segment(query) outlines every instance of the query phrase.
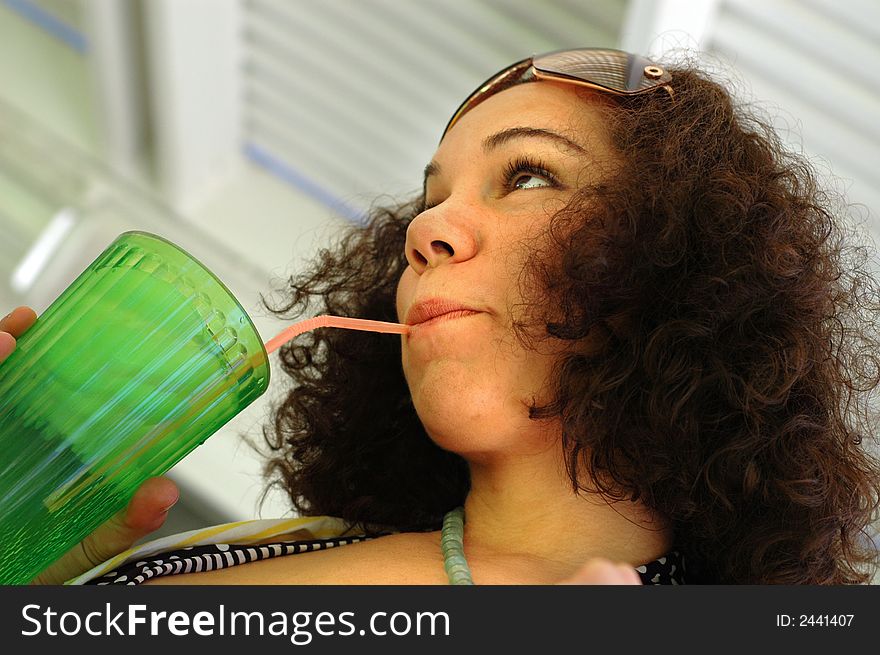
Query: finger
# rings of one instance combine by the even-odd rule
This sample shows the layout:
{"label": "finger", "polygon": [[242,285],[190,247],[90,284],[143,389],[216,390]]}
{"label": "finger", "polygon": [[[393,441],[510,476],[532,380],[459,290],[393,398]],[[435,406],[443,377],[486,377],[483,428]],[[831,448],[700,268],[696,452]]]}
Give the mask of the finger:
{"label": "finger", "polygon": [[17,342],[13,336],[5,332],[0,331],[0,362],[1,362],[8,358],[14,350]]}
{"label": "finger", "polygon": [[131,547],[135,542],[162,526],[170,510],[179,498],[179,492],[174,482],[167,478],[159,477],[146,480],[136,492],[125,509],[116,514],[81,542],[81,549],[91,567],[99,564]]}
{"label": "finger", "polygon": [[642,585],[641,579],[636,571],[630,565],[623,563],[617,564],[604,558],[593,558],[584,565],[572,576],[558,584],[571,585]]}
{"label": "finger", "polygon": [[137,540],[162,526],[169,511],[179,496],[176,485],[168,478],[151,478],[142,484],[131,499],[127,507],[102,525],[35,578],[31,584],[60,584],[87,571],[131,547]]}
{"label": "finger", "polygon": [[141,533],[137,539],[156,529],[153,525],[158,520],[164,521],[166,515],[179,499],[179,490],[174,482],[166,477],[155,477],[147,480],[140,486],[131,499],[125,511],[124,523],[130,530]]}
{"label": "finger", "polygon": [[14,337],[20,337],[27,329],[31,327],[36,320],[37,316],[33,309],[29,307],[23,306],[15,309],[0,320],[0,332],[5,332],[10,334]]}

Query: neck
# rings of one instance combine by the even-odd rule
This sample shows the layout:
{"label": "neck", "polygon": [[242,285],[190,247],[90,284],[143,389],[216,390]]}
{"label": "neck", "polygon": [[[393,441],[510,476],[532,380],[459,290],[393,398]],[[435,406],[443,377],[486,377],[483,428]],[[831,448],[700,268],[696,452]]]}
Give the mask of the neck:
{"label": "neck", "polygon": [[520,566],[533,572],[543,572],[548,578],[569,576],[592,557],[600,557],[637,566],[658,558],[672,548],[672,533],[665,523],[654,516],[642,504],[625,501],[609,504],[597,495],[576,495],[564,469],[561,450],[552,448],[541,453],[491,461],[471,462],[471,490],[465,502],[464,548],[468,561],[475,565],[481,562],[495,562],[513,568]]}

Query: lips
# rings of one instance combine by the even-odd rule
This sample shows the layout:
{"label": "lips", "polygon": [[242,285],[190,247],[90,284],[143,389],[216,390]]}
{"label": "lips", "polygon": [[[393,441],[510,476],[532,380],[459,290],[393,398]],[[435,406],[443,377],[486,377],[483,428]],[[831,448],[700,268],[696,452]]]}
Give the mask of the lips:
{"label": "lips", "polygon": [[460,302],[449,299],[437,298],[432,298],[415,303],[410,309],[406,318],[406,323],[412,326],[424,323],[433,319],[447,315],[463,316],[481,311]]}

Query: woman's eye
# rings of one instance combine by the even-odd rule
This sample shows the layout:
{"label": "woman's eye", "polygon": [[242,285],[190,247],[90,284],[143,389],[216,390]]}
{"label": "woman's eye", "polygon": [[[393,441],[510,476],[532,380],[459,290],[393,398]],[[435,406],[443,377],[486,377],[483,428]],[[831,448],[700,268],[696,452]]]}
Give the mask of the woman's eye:
{"label": "woman's eye", "polygon": [[552,186],[551,182],[540,176],[528,173],[519,176],[515,179],[512,186],[518,189],[526,189],[539,187],[541,185]]}
{"label": "woman's eye", "polygon": [[505,168],[503,176],[506,188],[518,190],[558,186],[557,178],[540,162],[527,158],[518,158],[508,164]]}

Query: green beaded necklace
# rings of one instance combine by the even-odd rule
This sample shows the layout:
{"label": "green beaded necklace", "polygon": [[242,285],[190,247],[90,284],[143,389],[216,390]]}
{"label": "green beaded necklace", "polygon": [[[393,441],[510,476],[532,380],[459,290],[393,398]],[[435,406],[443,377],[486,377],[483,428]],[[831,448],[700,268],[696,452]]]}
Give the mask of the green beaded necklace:
{"label": "green beaded necklace", "polygon": [[441,548],[444,559],[444,565],[450,585],[474,585],[463,549],[464,507],[459,507],[450,511],[444,516],[441,537]]}

